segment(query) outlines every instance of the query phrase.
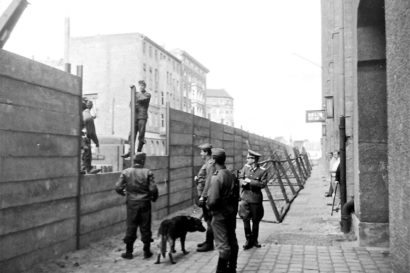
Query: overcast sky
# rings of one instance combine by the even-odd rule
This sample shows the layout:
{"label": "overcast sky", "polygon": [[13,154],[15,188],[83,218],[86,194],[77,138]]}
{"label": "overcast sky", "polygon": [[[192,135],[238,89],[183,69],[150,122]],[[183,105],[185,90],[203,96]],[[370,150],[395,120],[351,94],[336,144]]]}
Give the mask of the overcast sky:
{"label": "overcast sky", "polygon": [[[144,34],[168,49],[177,48],[183,49],[211,70],[207,78],[207,88],[223,88],[235,98],[235,125],[251,132],[271,137],[283,136],[294,140],[307,139],[319,141],[321,134],[321,125],[317,123],[305,124],[305,110],[321,110],[321,51],[320,0],[132,0],[29,0],[30,4],[26,9],[4,49],[30,58],[43,59],[48,57],[58,59],[63,57],[64,17],[71,16],[71,36],[137,32]],[[0,11],[8,4],[12,0],[0,0]]]}

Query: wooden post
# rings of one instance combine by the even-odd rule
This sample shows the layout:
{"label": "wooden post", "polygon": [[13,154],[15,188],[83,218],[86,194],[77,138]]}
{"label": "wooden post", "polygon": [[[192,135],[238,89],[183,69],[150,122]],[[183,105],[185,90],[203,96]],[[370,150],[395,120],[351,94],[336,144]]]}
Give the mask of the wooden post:
{"label": "wooden post", "polygon": [[135,93],[135,86],[132,86],[130,89],[131,109],[131,130],[130,149],[130,167],[132,167],[135,153],[135,137],[136,139],[135,130],[135,100],[136,102]]}
{"label": "wooden post", "polygon": [[[83,66],[77,66],[76,74],[80,79],[80,84],[79,109],[79,114],[78,112],[80,118],[78,126],[78,145],[77,149],[78,159],[78,166],[77,164],[78,172],[77,190],[76,199],[76,250],[80,249],[81,222],[81,190],[82,184],[81,186],[82,176],[80,175],[81,167],[81,149],[82,135],[81,135],[83,120],[82,98],[83,88]],[[68,73],[71,69],[71,65],[66,63],[66,70]]]}

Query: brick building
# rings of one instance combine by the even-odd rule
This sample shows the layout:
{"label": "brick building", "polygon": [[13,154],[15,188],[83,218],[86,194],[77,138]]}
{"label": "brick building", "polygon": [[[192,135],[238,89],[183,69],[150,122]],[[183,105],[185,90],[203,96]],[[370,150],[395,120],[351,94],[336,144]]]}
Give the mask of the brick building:
{"label": "brick building", "polygon": [[209,70],[197,60],[190,55],[185,51],[180,49],[176,49],[171,51],[182,63],[181,76],[181,89],[183,98],[182,106],[182,110],[186,112],[191,112],[197,116],[206,117],[205,93],[206,87],[206,74],[209,73]]}
{"label": "brick building", "polygon": [[69,61],[74,65],[84,65],[84,73],[83,93],[94,98],[97,112],[96,126],[99,134],[108,136],[113,135],[127,139],[130,126],[130,85],[135,84],[142,79],[147,82],[147,90],[152,96],[149,109],[149,116],[146,135],[147,143],[143,149],[149,154],[165,154],[165,106],[168,101],[171,107],[178,110],[182,109],[183,98],[181,90],[181,61],[146,36],[136,33],[120,34],[71,38],[69,45]]}
{"label": "brick building", "polygon": [[225,89],[206,89],[206,101],[208,117],[213,121],[221,123],[227,125],[234,126],[234,107],[233,102],[234,100]]}
{"label": "brick building", "polygon": [[[346,182],[347,201],[354,199],[353,226],[361,246],[382,246],[390,248],[393,268],[393,272],[410,272],[410,234],[409,230],[410,216],[410,185],[408,181],[410,161],[408,150],[410,146],[410,128],[409,124],[410,102],[409,90],[410,86],[410,57],[409,53],[410,43],[410,20],[407,14],[410,9],[410,1],[358,0],[338,0],[332,1],[322,0],[322,59],[323,75],[322,79],[323,105],[327,115],[322,142],[324,155],[331,151],[345,147],[345,162],[342,157],[342,167],[345,163]],[[345,118],[345,136],[339,128]]]}

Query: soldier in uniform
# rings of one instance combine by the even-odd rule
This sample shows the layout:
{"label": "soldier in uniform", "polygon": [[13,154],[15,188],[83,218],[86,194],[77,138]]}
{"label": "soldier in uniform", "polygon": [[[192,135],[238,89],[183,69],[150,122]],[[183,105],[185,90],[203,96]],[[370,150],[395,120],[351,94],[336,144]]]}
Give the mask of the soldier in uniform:
{"label": "soldier in uniform", "polygon": [[[138,81],[140,92],[136,92],[135,97],[136,95],[135,106],[135,121],[135,133],[138,134],[138,145],[137,152],[141,152],[144,144],[146,143],[145,136],[146,125],[148,117],[148,110],[151,97],[151,93],[145,92],[146,85],[145,81]],[[131,144],[132,137],[135,141],[135,135],[131,136],[131,132],[130,131],[128,140],[128,144]],[[130,157],[130,151],[121,156],[124,158]],[[135,91],[135,86],[133,85],[130,87]]]}
{"label": "soldier in uniform", "polygon": [[[267,185],[267,173],[265,169],[259,166],[258,162],[261,155],[258,153],[248,149],[247,162],[241,171],[239,179],[240,179],[242,191],[241,192],[241,200],[239,210],[239,216],[243,219],[246,242],[244,246],[243,245],[244,250],[250,249],[254,246],[259,248],[261,246],[258,241],[259,229],[259,224],[264,214],[262,189]],[[251,225],[251,219],[252,221],[252,228]]]}
{"label": "soldier in uniform", "polygon": [[152,256],[150,249],[151,237],[152,237],[151,226],[151,201],[154,202],[158,199],[158,190],[154,180],[153,173],[148,169],[144,167],[146,157],[146,153],[137,152],[134,158],[134,165],[132,168],[128,168],[122,171],[119,180],[116,184],[116,191],[118,194],[126,196],[127,213],[127,226],[125,238],[123,240],[126,245],[126,252],[122,254],[122,257],[126,259],[133,259],[133,246],[137,236],[137,228],[140,227],[141,236],[141,240],[144,244],[143,248],[144,258],[148,258]]}
{"label": "soldier in uniform", "polygon": [[238,208],[238,197],[235,193],[235,178],[231,171],[226,169],[225,164],[226,155],[223,149],[216,148],[212,150],[212,155],[215,162],[215,171],[212,176],[208,192],[207,205],[212,214],[212,225],[216,246],[219,251],[219,257],[216,272],[236,272],[237,259],[238,255],[238,245],[236,235],[236,216]]}
{"label": "soldier in uniform", "polygon": [[207,222],[206,240],[198,245],[197,252],[203,252],[210,251],[214,249],[214,238],[211,224],[212,216],[205,205],[207,197],[207,193],[212,175],[215,172],[214,161],[212,158],[212,145],[208,143],[205,143],[199,146],[201,156],[205,163],[204,163],[195,179],[197,186],[197,191],[199,198],[199,206],[202,207],[204,220]]}
{"label": "soldier in uniform", "polygon": [[101,170],[100,169],[91,171],[92,169],[92,161],[91,144],[92,140],[98,149],[99,147],[99,141],[96,132],[94,121],[96,117],[95,115],[92,115],[90,110],[92,109],[93,105],[92,101],[84,99],[83,102],[83,128],[84,132],[82,137],[84,145],[82,147],[84,152],[83,155],[83,160],[82,169],[83,173],[92,173],[94,174]]}

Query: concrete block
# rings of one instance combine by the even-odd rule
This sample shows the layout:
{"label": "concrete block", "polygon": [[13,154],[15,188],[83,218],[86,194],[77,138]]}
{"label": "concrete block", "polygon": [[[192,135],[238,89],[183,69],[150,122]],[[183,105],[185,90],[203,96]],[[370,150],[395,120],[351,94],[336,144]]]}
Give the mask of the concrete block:
{"label": "concrete block", "polygon": [[69,177],[67,178],[60,178],[39,180],[20,182],[19,181],[7,183],[0,183],[0,209],[44,202],[72,197],[76,197],[78,178]]}
{"label": "concrete block", "polygon": [[172,120],[170,124],[170,132],[171,134],[174,133],[188,134],[192,134],[193,132],[192,124],[188,123],[184,121],[176,121]]}
{"label": "concrete block", "polygon": [[210,138],[210,132],[209,127],[201,127],[196,124],[194,124],[194,130],[193,132],[195,136],[206,137]]}
{"label": "concrete block", "polygon": [[188,189],[181,190],[170,194],[170,202],[171,208],[175,205],[180,203],[183,202],[188,201],[193,202],[191,201],[192,197],[192,188],[188,188]]}
{"label": "concrete block", "polygon": [[230,126],[224,125],[224,132],[228,134],[233,135],[234,133],[235,128]]}
{"label": "concrete block", "polygon": [[[70,199],[65,199],[17,207],[4,209],[0,210],[0,219],[2,219],[2,223],[0,226],[0,235],[7,235],[5,234],[21,231],[40,226],[67,219],[71,219],[75,217],[76,209],[76,198],[68,198]],[[58,211],[63,213],[54,213]]]}
{"label": "concrete block", "polygon": [[210,124],[210,121],[207,119],[202,117],[196,116],[195,117],[194,115],[193,120],[194,127],[202,127],[209,128]]}
{"label": "concrete block", "polygon": [[97,193],[103,191],[114,191],[115,187],[115,184],[119,179],[121,172],[116,172],[118,173],[107,173],[92,175],[85,175],[81,176],[81,193],[82,195],[86,194]]}
{"label": "concrete block", "polygon": [[160,169],[164,169],[168,167],[168,157],[166,156],[148,156],[146,160],[145,167],[150,169],[153,170]]}
{"label": "concrete block", "polygon": [[171,145],[170,148],[169,153],[171,157],[178,156],[188,156],[192,155],[193,151],[193,147],[191,145],[187,146],[177,145]]}
{"label": "concrete block", "polygon": [[193,141],[193,138],[192,134],[187,134],[171,133],[170,136],[170,145],[192,145]]}
{"label": "concrete block", "polygon": [[81,235],[80,238],[80,248],[84,248],[89,245],[89,244],[108,237],[119,234],[125,233],[126,228],[126,224],[125,221],[121,221],[105,227],[104,227],[97,229],[87,233]]}
{"label": "concrete block", "polygon": [[173,180],[170,183],[170,192],[172,197],[172,194],[178,192],[183,191],[187,189],[191,190],[193,185],[193,181],[192,178],[181,178],[183,179]]}
{"label": "concrete block", "polygon": [[184,121],[191,125],[192,127],[193,119],[193,115],[188,113],[173,109],[170,109],[170,118],[171,122],[174,121]]}
{"label": "concrete block", "polygon": [[118,223],[126,219],[126,208],[125,203],[124,205],[120,205],[95,212],[82,215],[80,221],[80,234],[83,234]]}
{"label": "concrete block", "polygon": [[190,156],[173,156],[170,162],[170,168],[173,169],[185,167],[190,167],[192,164],[192,157]]}
{"label": "concrete block", "polygon": [[184,168],[171,169],[170,172],[170,180],[172,181],[183,178],[188,178],[192,179],[192,175],[193,169],[192,167],[182,167]]}
{"label": "concrete block", "polygon": [[30,83],[40,86],[46,87],[74,95],[81,95],[80,85],[82,80],[78,77],[62,71],[18,55],[8,52],[4,50],[0,50],[0,63],[2,64],[0,68],[0,75]]}
{"label": "concrete block", "polygon": [[114,190],[105,191],[84,195],[81,196],[81,214],[87,214],[87,213],[99,211],[113,207],[125,204],[126,198],[118,194]]}

